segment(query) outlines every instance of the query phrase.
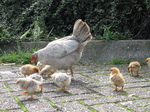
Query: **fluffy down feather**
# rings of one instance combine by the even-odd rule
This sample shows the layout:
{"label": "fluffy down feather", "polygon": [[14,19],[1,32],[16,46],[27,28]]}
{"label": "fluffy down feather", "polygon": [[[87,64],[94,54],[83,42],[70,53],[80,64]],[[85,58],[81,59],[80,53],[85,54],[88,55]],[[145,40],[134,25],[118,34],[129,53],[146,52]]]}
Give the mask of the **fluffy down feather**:
{"label": "fluffy down feather", "polygon": [[37,73],[35,73],[27,77],[38,81],[42,84],[39,86],[40,88],[39,92],[40,91],[44,90],[43,89],[43,85],[42,87],[43,81],[43,77]]}
{"label": "fluffy down feather", "polygon": [[63,90],[63,92],[66,92],[66,87],[70,85],[71,81],[71,77],[65,73],[55,73],[51,75],[51,79],[59,86],[62,87],[58,90]]}
{"label": "fluffy down feather", "polygon": [[53,67],[49,65],[45,65],[45,67],[41,70],[39,74],[43,76],[48,76],[46,75],[50,76],[57,71],[57,70],[53,68]]}
{"label": "fluffy down feather", "polygon": [[19,78],[16,82],[16,84],[18,84],[22,90],[26,91],[21,94],[27,93],[31,94],[31,97],[27,97],[29,98],[33,98],[33,95],[36,90],[38,90],[38,87],[43,84],[41,83],[40,82],[30,78]]}
{"label": "fluffy down feather", "polygon": [[32,54],[31,58],[30,59],[32,62],[38,60],[42,63],[46,65],[50,65],[55,69],[59,70],[61,69],[66,70],[70,69],[71,73],[72,74],[73,74],[72,65],[76,64],[80,59],[82,55],[82,53],[86,45],[92,38],[92,37],[89,26],[84,22],[80,19],[78,19],[75,23],[73,30],[73,35],[69,36],[67,36],[63,38],[56,40],[55,40],[51,42],[44,48],[39,50]]}
{"label": "fluffy down feather", "polygon": [[137,76],[141,75],[138,73],[141,68],[140,63],[136,61],[134,61],[130,63],[128,67],[128,70],[131,74],[131,76],[135,76],[134,74],[135,72],[136,76]]}
{"label": "fluffy down feather", "polygon": [[45,65],[38,61],[37,63],[37,67],[38,67],[40,71],[45,67]]}
{"label": "fluffy down feather", "polygon": [[19,68],[20,71],[25,77],[30,75],[34,73],[38,73],[39,71],[38,67],[35,66],[30,64],[25,64],[27,65],[23,65],[23,66]]}
{"label": "fluffy down feather", "polygon": [[[123,90],[124,88],[124,82],[125,82],[123,77],[122,74],[121,74],[119,69],[115,67],[112,67],[110,70],[110,80],[113,86],[114,84],[115,88],[116,86],[115,91],[119,90]],[[117,89],[117,87],[123,87],[121,89]]]}
{"label": "fluffy down feather", "polygon": [[146,61],[147,64],[150,68],[150,58],[147,58]]}

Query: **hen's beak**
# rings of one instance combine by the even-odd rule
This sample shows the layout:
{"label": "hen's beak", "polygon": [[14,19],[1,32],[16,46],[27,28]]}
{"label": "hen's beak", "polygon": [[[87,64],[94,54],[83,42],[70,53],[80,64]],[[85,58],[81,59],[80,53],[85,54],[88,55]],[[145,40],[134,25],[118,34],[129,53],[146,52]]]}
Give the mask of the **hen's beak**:
{"label": "hen's beak", "polygon": [[17,85],[18,85],[18,82],[14,83]]}

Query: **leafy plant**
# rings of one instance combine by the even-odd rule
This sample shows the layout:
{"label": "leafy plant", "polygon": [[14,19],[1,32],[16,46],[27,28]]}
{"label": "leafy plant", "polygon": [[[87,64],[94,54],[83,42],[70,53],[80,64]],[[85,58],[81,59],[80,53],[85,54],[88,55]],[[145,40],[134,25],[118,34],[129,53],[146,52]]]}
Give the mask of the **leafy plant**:
{"label": "leafy plant", "polygon": [[123,64],[129,64],[130,61],[126,60],[118,59],[120,58],[116,58],[106,63],[107,64],[112,64],[116,65]]}
{"label": "leafy plant", "polygon": [[124,36],[122,35],[117,32],[110,31],[110,29],[111,27],[104,26],[104,32],[102,38],[102,39],[106,39],[107,41],[112,40],[118,40],[122,38]]}
{"label": "leafy plant", "polygon": [[31,63],[30,60],[30,58],[32,54],[36,49],[37,51],[37,48],[23,49],[23,51],[19,45],[18,45],[17,49],[16,49],[13,51],[9,51],[5,52],[5,51],[2,52],[2,56],[0,58],[0,62],[5,63],[11,63],[22,64],[26,64]]}
{"label": "leafy plant", "polygon": [[0,43],[9,43],[11,41],[10,36],[10,35],[7,29],[4,29],[1,25],[0,28]]}

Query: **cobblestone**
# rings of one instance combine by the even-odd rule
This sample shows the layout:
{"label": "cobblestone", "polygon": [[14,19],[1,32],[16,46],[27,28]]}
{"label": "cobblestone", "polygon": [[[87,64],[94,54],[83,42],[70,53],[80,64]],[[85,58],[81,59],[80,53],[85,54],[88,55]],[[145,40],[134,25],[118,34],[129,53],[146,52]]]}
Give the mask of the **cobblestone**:
{"label": "cobblestone", "polygon": [[[25,77],[19,72],[19,66],[14,65],[12,66],[0,65],[0,90],[1,88],[0,95],[0,111],[7,112],[150,112],[150,77],[149,73],[150,69],[144,64],[140,72],[142,75],[138,77],[131,77],[127,70],[127,65],[108,65],[92,64],[87,65],[75,65],[74,68],[75,73],[72,79],[71,86],[67,87],[68,93],[64,93],[57,90],[58,86],[48,78],[44,78],[43,88],[44,86],[43,93],[36,92],[32,100],[26,99],[28,95],[21,95],[22,90],[15,84],[16,80],[21,77]],[[125,89],[122,91],[111,91],[115,88],[110,84],[109,77],[109,69],[112,67],[118,67],[123,75],[125,79]]]}

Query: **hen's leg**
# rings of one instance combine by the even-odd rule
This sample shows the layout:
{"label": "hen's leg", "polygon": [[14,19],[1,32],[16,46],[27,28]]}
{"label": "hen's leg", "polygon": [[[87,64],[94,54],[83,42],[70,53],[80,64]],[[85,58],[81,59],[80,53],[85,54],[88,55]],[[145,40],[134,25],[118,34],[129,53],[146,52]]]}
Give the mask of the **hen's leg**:
{"label": "hen's leg", "polygon": [[74,73],[73,74],[73,69],[74,68],[70,67],[70,70],[72,77]]}

